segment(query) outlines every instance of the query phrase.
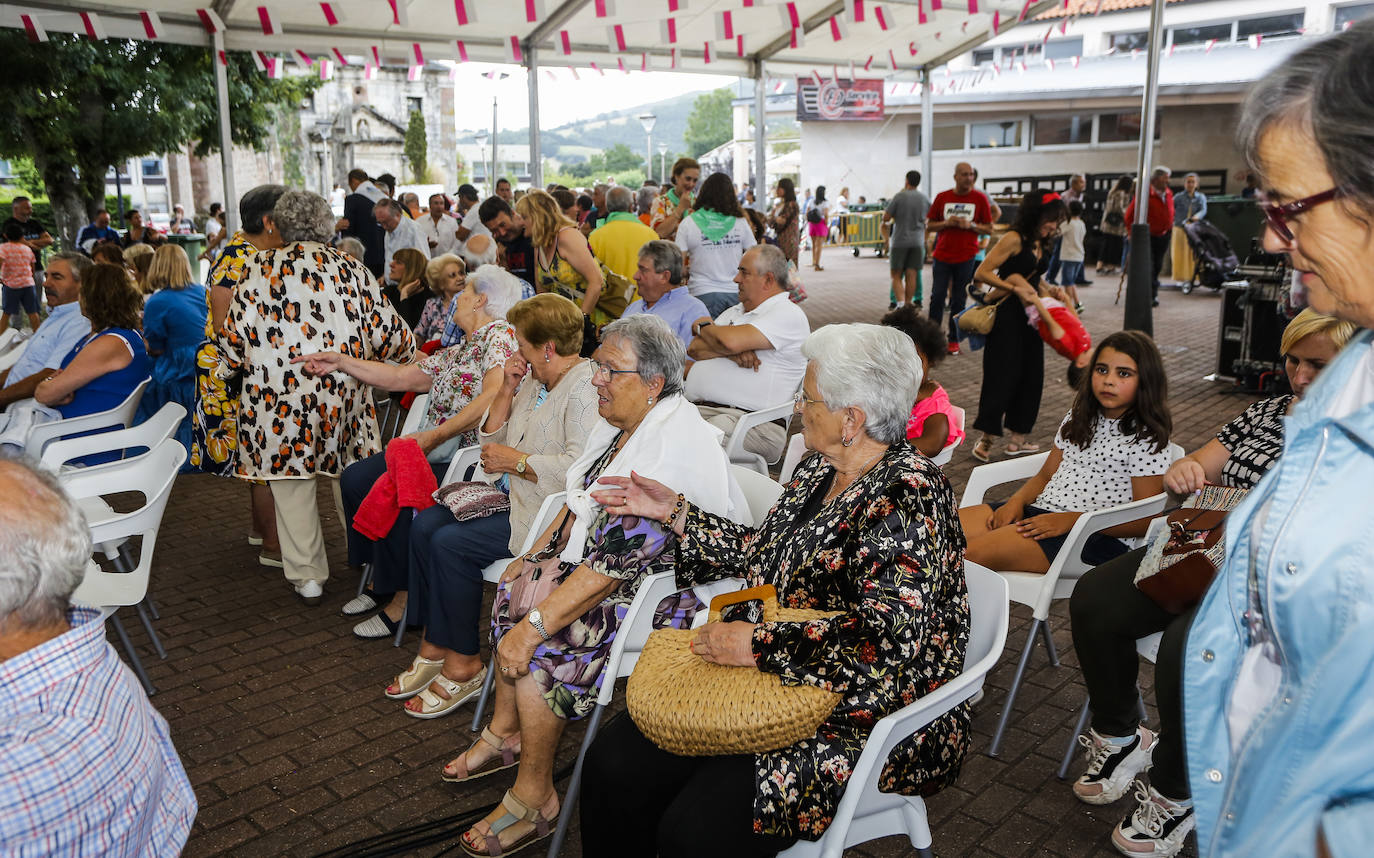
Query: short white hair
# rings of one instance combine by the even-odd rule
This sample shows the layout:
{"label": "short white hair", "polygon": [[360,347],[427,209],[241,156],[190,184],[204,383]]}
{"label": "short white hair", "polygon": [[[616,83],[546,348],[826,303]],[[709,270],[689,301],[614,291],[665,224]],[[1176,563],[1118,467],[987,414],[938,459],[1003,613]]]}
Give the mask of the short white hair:
{"label": "short white hair", "polygon": [[832,410],[855,406],[866,414],[866,434],[882,443],[897,443],[905,440],[907,423],[923,379],[922,367],[911,338],[893,327],[855,323],[827,325],[810,334],[802,348],[803,355],[814,364],[817,389],[826,406]]}
{"label": "short white hair", "polygon": [[472,285],[475,291],[487,297],[486,312],[495,318],[504,319],[509,311],[521,298],[522,288],[520,279],[499,266],[488,264],[479,267],[467,276],[467,283]]}
{"label": "short white hair", "polygon": [[473,253],[469,246],[472,242],[473,236],[464,245],[461,255],[470,271],[488,264],[494,264],[498,257],[499,251],[496,241],[489,236],[484,236],[487,240],[487,249],[480,253]]}
{"label": "short white hair", "polygon": [[70,598],[83,579],[92,549],[87,522],[78,505],[66,494],[55,477],[38,469],[30,462],[16,456],[0,455],[0,485],[12,500],[0,502],[0,555],[6,559],[0,566],[0,629],[39,628],[53,625],[64,617]]}

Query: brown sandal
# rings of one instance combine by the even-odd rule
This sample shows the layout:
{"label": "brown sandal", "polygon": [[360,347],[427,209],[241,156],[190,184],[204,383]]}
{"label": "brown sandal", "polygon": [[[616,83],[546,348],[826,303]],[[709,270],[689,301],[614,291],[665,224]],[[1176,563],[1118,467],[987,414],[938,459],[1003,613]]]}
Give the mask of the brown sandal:
{"label": "brown sandal", "polygon": [[[546,838],[552,834],[552,825],[559,817],[556,795],[552,796],[555,807],[552,817],[544,816],[543,809],[529,807],[508,789],[501,801],[501,809],[505,812],[493,822],[480,821],[477,825],[486,824],[488,829],[486,833],[478,831],[476,824],[460,837],[460,843],[465,853],[476,858],[484,858],[514,854],[532,844]],[[505,846],[501,844],[499,837],[501,832],[521,822],[535,826]],[[487,851],[478,853],[468,842],[467,833],[472,833],[481,838]]]}
{"label": "brown sandal", "polygon": [[[444,781],[456,783],[474,780],[519,765],[520,746],[518,740],[512,748],[506,744],[511,737],[499,737],[488,728],[483,728],[479,737],[456,760],[449,764],[458,766],[462,771],[449,774],[446,765],[440,774]],[[474,769],[468,770],[466,759],[468,753],[478,746],[478,742],[483,742],[500,752],[499,756],[492,757],[480,764]]]}

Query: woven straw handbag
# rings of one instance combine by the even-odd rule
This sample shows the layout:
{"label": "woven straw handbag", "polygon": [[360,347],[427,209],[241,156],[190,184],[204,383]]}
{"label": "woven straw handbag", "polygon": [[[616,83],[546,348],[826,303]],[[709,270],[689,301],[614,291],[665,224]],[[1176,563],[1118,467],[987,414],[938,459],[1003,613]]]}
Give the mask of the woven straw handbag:
{"label": "woven straw handbag", "polygon": [[[814,735],[841,698],[840,694],[809,685],[784,685],[780,677],[756,669],[710,664],[688,649],[696,630],[661,629],[650,634],[627,685],[628,712],[644,735],[665,751],[682,756],[707,756],[755,753],[787,747]],[[780,608],[772,584],[717,596],[711,603],[708,622],[719,621],[722,609],[745,601],[762,600],[764,621],[804,621],[833,616],[839,612]]]}

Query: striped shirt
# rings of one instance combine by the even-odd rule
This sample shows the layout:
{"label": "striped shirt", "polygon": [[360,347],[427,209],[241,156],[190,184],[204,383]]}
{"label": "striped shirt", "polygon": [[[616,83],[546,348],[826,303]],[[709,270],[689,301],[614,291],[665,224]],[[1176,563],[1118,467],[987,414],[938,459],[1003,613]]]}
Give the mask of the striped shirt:
{"label": "striped shirt", "polygon": [[69,609],[70,631],[0,663],[0,852],[7,856],[158,856],[178,854],[186,841],[197,809],[197,801],[170,739],[167,723],[152,707],[135,678],[106,641],[100,612],[87,608]]}

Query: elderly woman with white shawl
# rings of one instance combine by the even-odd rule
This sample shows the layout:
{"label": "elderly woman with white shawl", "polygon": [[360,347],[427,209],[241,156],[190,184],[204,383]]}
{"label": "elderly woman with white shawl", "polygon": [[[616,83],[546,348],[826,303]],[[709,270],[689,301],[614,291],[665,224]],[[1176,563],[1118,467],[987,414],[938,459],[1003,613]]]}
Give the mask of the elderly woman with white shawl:
{"label": "elderly woman with white shawl", "polygon": [[[732,478],[716,430],[682,394],[685,349],[665,322],[650,314],[616,320],[604,328],[592,378],[598,397],[599,419],[567,477],[567,503],[535,544],[543,548],[513,562],[504,575],[493,606],[493,635],[496,641],[496,694],[493,718],[474,745],[443,769],[445,781],[467,781],[519,764],[516,781],[494,812],[463,835],[463,846],[470,855],[507,854],[547,834],[560,809],[552,778],[556,746],[567,721],[585,716],[594,708],[598,682],[619,625],[645,576],[673,570],[675,537],[662,522],[640,517],[609,515],[589,496],[602,477],[642,474],[678,487],[692,505],[731,519],[746,506]],[[675,625],[690,625],[690,609],[676,611]]]}

